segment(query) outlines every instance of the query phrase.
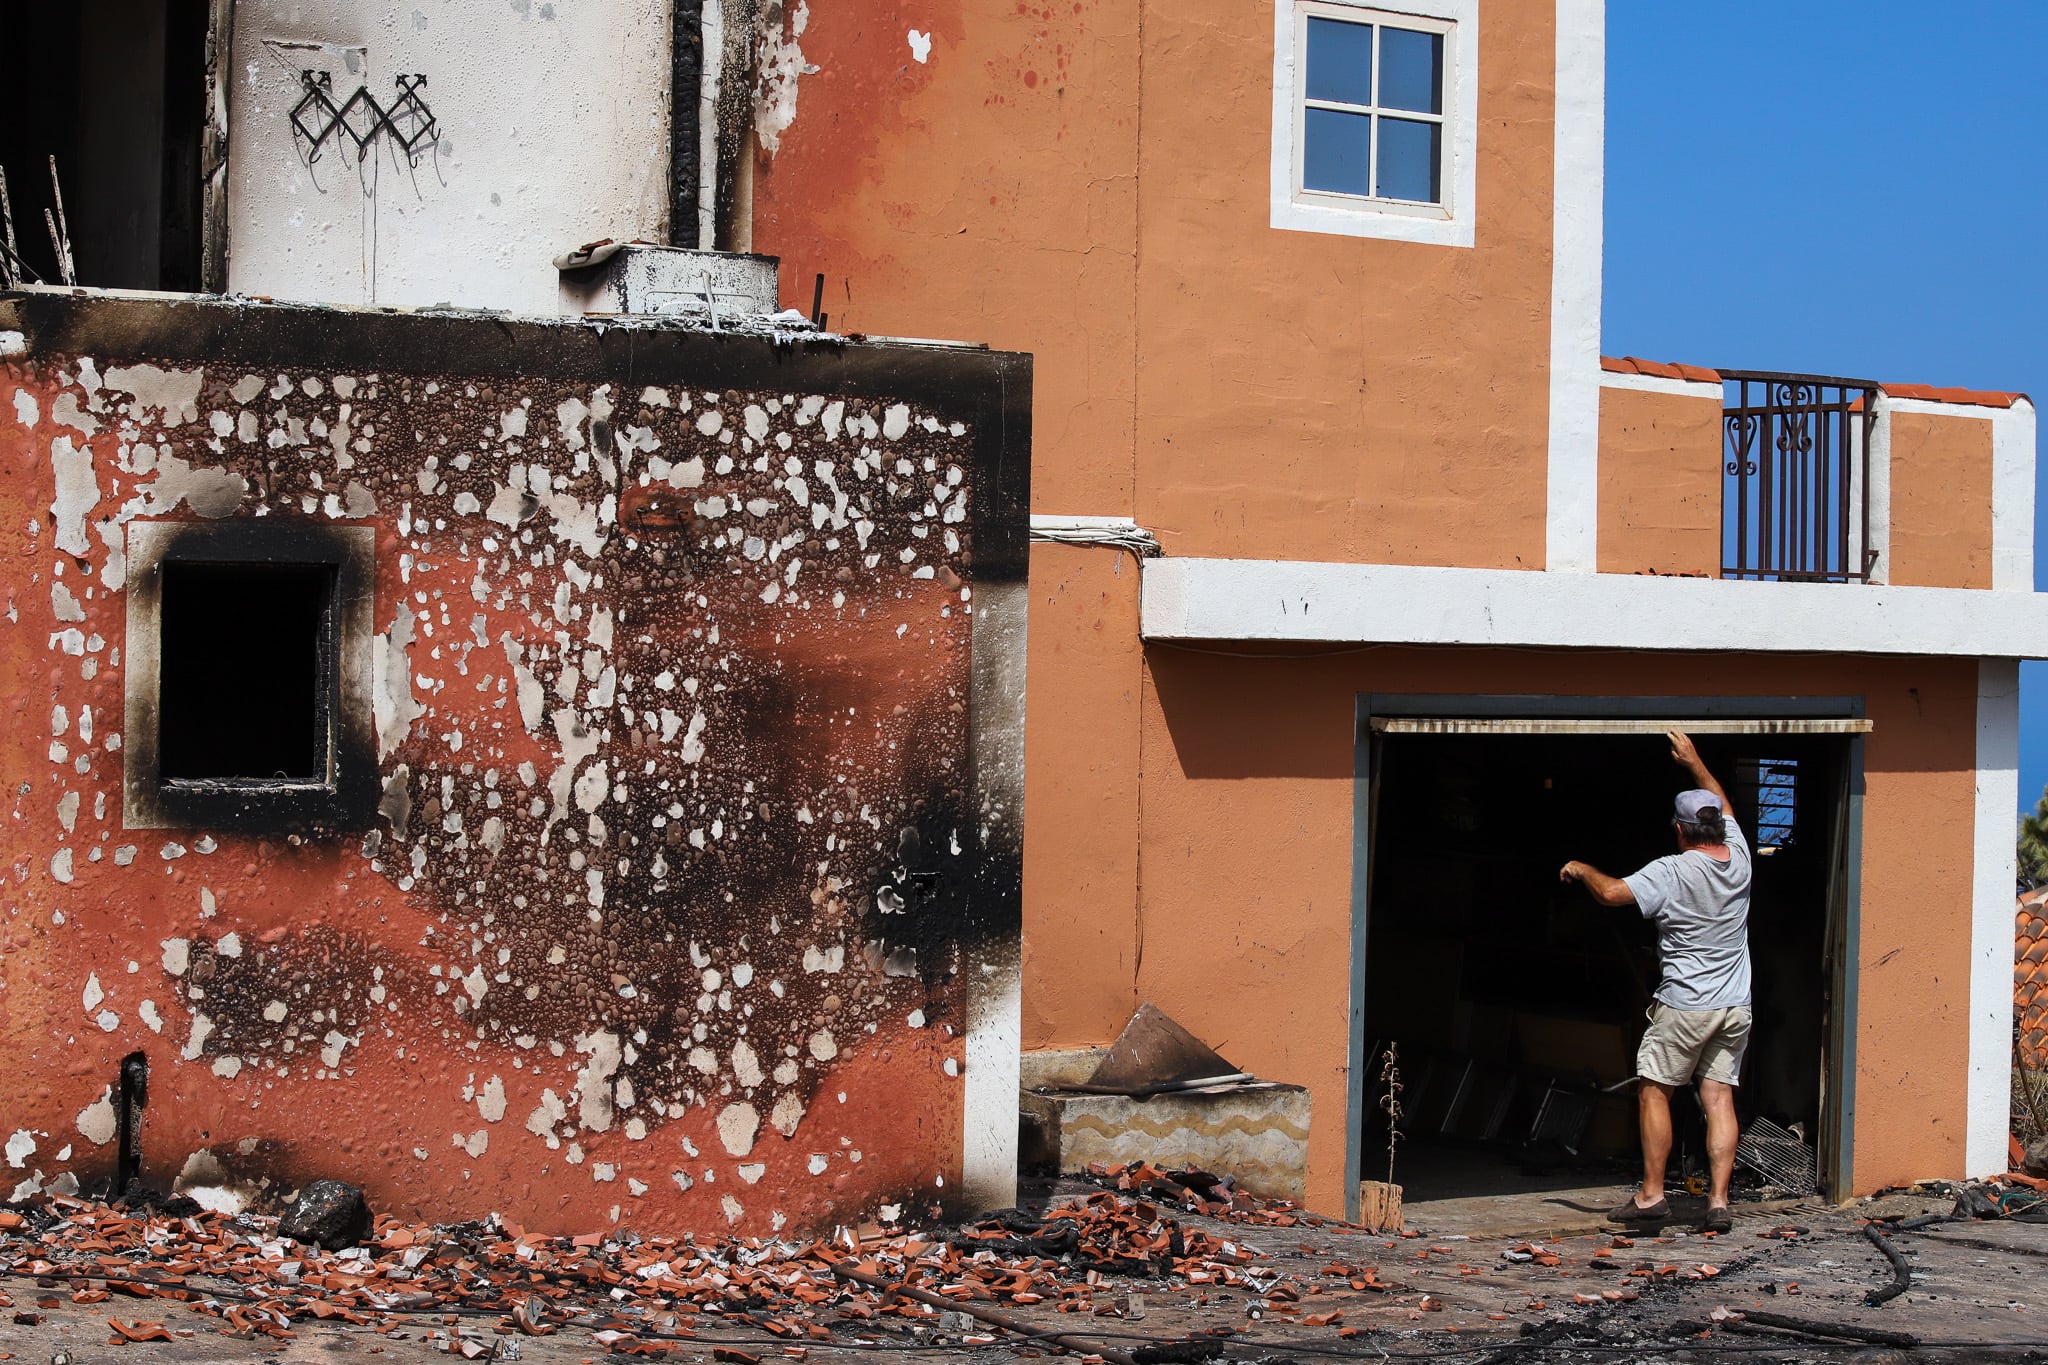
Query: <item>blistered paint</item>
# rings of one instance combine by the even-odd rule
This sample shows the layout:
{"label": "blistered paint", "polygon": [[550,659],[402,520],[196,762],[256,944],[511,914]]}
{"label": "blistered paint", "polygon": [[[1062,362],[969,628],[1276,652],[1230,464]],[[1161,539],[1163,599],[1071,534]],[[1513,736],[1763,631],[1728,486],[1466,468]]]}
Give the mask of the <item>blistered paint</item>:
{"label": "blistered paint", "polygon": [[[106,1086],[119,1057],[139,1048],[155,1062],[146,1142],[159,1174],[204,1147],[221,1170],[184,1183],[249,1189],[326,1174],[364,1181],[386,1205],[448,1214],[516,1195],[538,1225],[582,1226],[644,1214],[763,1231],[861,1215],[878,1201],[944,1202],[959,1186],[967,997],[960,937],[979,846],[969,727],[978,431],[922,403],[814,392],[239,365],[183,366],[41,352],[0,372],[0,457],[8,471],[5,657],[48,720],[6,740],[20,850],[0,972],[11,1000],[70,996],[62,1019],[17,1009],[0,1040],[49,1086],[0,1096],[0,1125],[23,1133],[76,1132],[78,1165],[46,1164],[31,1180],[91,1179],[111,1166]],[[229,827],[124,835],[120,793],[125,602],[108,562],[132,525],[168,519],[269,518],[315,526],[351,517],[345,488],[361,488],[377,543],[373,687],[380,801],[362,830],[258,838]],[[6,1149],[13,1166],[44,1157],[32,1135]],[[67,402],[94,431],[52,421]]]}
{"label": "blistered paint", "polygon": [[760,12],[755,58],[756,74],[754,128],[761,149],[772,156],[780,145],[781,135],[796,121],[799,81],[804,75],[816,73],[817,67],[806,63],[801,43],[810,18],[807,0],[766,0]]}

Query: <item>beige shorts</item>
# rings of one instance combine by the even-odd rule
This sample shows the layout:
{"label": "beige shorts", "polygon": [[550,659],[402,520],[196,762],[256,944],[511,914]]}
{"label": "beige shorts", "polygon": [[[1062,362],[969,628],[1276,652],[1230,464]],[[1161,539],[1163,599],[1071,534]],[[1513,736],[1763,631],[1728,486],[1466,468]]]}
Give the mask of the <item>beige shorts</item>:
{"label": "beige shorts", "polygon": [[1649,1011],[1649,1024],[1640,1044],[1637,1059],[1637,1075],[1668,1086],[1682,1086],[1697,1077],[1736,1086],[1751,1030],[1751,1011],[1748,1005],[1707,1011],[1681,1011],[1657,1001]]}

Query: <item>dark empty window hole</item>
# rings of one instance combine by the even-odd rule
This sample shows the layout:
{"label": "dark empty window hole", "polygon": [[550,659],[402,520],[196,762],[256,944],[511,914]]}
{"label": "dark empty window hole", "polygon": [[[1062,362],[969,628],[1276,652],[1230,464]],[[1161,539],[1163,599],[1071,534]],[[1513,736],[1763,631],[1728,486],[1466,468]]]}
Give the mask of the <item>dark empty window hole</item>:
{"label": "dark empty window hole", "polygon": [[169,562],[164,565],[160,611],[159,773],[163,781],[325,781],[328,776],[328,732],[333,673],[330,622],[335,570],[326,565],[218,564]]}

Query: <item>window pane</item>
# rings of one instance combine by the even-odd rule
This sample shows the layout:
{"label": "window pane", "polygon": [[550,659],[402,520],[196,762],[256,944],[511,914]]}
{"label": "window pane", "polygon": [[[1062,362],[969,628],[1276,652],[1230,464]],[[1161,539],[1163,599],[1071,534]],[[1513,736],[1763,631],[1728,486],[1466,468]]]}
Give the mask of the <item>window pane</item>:
{"label": "window pane", "polygon": [[1383,117],[1380,124],[1378,193],[1380,197],[1435,203],[1441,202],[1441,125]]}
{"label": "window pane", "polygon": [[1442,88],[1443,34],[1388,28],[1381,29],[1380,101],[1381,107],[1439,114],[1443,112]]}
{"label": "window pane", "polygon": [[1370,195],[1370,116],[1315,108],[1304,110],[1303,188],[1358,195]]}
{"label": "window pane", "polygon": [[1307,20],[1306,98],[1369,106],[1371,101],[1372,47],[1373,28],[1369,25],[1312,17]]}

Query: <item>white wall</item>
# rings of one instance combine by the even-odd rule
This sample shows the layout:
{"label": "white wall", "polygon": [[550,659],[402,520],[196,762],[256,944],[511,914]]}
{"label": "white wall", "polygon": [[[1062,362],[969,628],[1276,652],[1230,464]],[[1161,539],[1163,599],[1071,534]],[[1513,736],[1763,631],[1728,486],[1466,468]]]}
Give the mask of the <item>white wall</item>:
{"label": "white wall", "polygon": [[[665,0],[241,0],[235,8],[230,114],[229,291],[283,299],[395,306],[451,305],[550,314],[557,312],[555,254],[601,238],[666,240],[670,7]],[[358,170],[352,146],[329,147],[309,166],[292,131],[289,112],[302,95],[301,68],[330,70],[337,105],[362,84],[386,107],[396,97],[395,74],[425,73],[425,96],[441,126],[442,144],[413,170],[384,147]],[[325,45],[279,51],[287,43]]]}

